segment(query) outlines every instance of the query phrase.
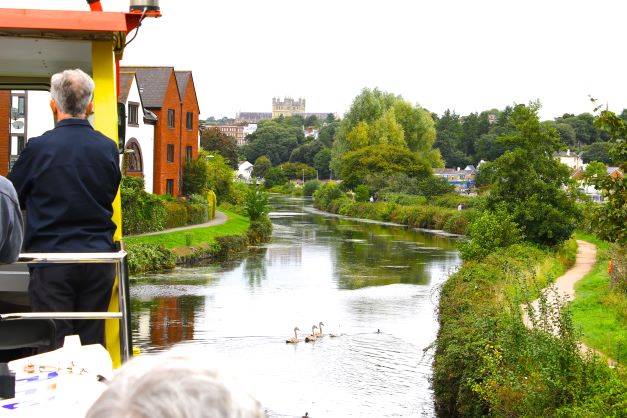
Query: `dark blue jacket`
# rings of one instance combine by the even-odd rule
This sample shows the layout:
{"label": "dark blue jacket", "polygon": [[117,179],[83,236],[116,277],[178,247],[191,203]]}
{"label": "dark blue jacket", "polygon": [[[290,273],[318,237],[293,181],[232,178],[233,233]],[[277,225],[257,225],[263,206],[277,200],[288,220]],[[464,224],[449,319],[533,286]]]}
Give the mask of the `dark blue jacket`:
{"label": "dark blue jacket", "polygon": [[114,251],[113,235],[117,226],[111,219],[113,213],[112,204],[117,192],[121,177],[116,143],[91,127],[88,121],[79,119],[67,119],[58,123],[56,128],[28,141],[8,177],[13,182],[22,208],[26,209],[26,231],[23,248],[28,252],[101,252]]}

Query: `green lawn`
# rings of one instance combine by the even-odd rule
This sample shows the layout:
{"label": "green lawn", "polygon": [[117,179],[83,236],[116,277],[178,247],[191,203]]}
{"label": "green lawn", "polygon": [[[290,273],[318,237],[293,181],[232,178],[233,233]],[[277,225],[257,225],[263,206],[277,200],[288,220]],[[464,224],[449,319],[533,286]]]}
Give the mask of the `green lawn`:
{"label": "green lawn", "polygon": [[220,211],[226,214],[229,218],[224,224],[201,228],[195,228],[187,230],[147,236],[128,237],[124,238],[125,242],[133,244],[144,243],[153,243],[162,244],[169,249],[188,247],[186,235],[192,234],[191,246],[206,246],[214,242],[216,237],[230,235],[238,235],[244,233],[248,230],[250,223],[248,218],[220,208]]}
{"label": "green lawn", "polygon": [[576,238],[593,243],[598,246],[597,261],[591,272],[578,282],[575,287],[576,291],[576,297],[572,304],[573,319],[576,327],[581,330],[583,334],[582,339],[587,345],[600,351],[611,358],[623,364],[627,361],[627,296],[609,288],[608,259],[606,251],[609,247],[608,243],[597,239],[587,234],[577,233]]}

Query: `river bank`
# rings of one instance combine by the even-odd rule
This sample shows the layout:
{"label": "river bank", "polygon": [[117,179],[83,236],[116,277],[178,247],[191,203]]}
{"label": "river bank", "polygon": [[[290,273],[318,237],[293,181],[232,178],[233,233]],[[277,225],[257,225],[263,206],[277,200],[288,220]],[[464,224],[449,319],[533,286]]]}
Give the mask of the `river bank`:
{"label": "river bank", "polygon": [[[496,251],[480,262],[468,262],[444,284],[440,298],[439,311],[440,329],[438,333],[433,382],[438,414],[444,416],[620,416],[625,407],[627,394],[626,375],[623,368],[611,369],[602,361],[594,357],[582,357],[578,348],[579,336],[568,310],[562,310],[560,315],[551,315],[551,300],[543,296],[539,301],[539,310],[543,315],[531,331],[524,325],[520,305],[526,305],[540,296],[540,291],[562,274],[575,262],[576,243],[572,239],[558,251],[552,252],[520,244]],[[548,328],[557,330],[557,335],[553,335]]]}
{"label": "river bank", "polygon": [[125,238],[126,249],[129,255],[129,270],[131,274],[160,271],[173,268],[177,265],[189,265],[227,259],[245,250],[248,245],[253,245],[268,239],[271,233],[271,223],[268,219],[252,222],[246,217],[227,210],[222,210],[223,216],[218,217],[217,221],[135,236]]}

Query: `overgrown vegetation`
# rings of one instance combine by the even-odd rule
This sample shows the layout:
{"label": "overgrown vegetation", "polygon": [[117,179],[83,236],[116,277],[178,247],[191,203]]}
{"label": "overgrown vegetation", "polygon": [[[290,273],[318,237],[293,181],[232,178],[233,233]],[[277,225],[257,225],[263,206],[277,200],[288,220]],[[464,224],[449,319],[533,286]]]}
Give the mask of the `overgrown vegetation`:
{"label": "overgrown vegetation", "polygon": [[572,324],[572,316],[564,309],[560,317],[549,318],[550,322],[558,325],[559,335],[555,336],[541,328],[542,321],[537,322],[538,327],[530,332],[522,323],[520,304],[536,298],[539,290],[560,275],[569,264],[559,260],[574,260],[574,246],[556,253],[526,245],[518,244],[506,248],[498,249],[480,262],[469,261],[443,285],[439,307],[440,329],[438,335],[433,380],[437,408],[439,416],[494,417],[513,416],[529,417],[550,416],[562,417],[579,416],[621,416],[627,405],[626,375],[623,369],[610,369],[597,359],[581,356],[577,347],[578,335]]}
{"label": "overgrown vegetation", "polygon": [[378,201],[372,203],[368,201],[362,202],[348,198],[336,183],[328,182],[320,187],[314,194],[314,206],[321,210],[356,218],[363,218],[381,221],[397,223],[417,228],[437,229],[457,234],[466,234],[469,223],[474,214],[474,210],[470,209],[461,211],[445,207],[416,203],[411,199],[405,200],[393,195],[394,199],[387,201],[382,201],[380,196]]}

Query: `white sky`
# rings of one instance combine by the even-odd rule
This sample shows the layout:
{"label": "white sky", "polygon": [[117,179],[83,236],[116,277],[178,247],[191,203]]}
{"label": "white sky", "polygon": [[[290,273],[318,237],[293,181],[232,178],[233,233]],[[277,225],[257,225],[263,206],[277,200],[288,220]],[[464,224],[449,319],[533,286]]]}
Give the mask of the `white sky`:
{"label": "white sky", "polygon": [[[162,18],[145,20],[137,37],[127,49],[122,65],[172,65],[178,70],[192,70],[203,117],[233,117],[237,111],[271,111],[272,96],[305,97],[308,111],[345,113],[362,87],[377,88],[397,94],[440,115],[448,107],[461,114],[540,99],[543,105],[541,118],[551,119],[564,113],[592,112],[591,94],[617,112],[627,107],[626,58],[625,52],[627,4],[624,0],[529,0],[524,2],[509,0],[360,0],[161,0]],[[0,0],[0,8],[31,8],[89,10],[85,0]],[[129,3],[125,0],[101,0],[104,11],[126,11]]]}

